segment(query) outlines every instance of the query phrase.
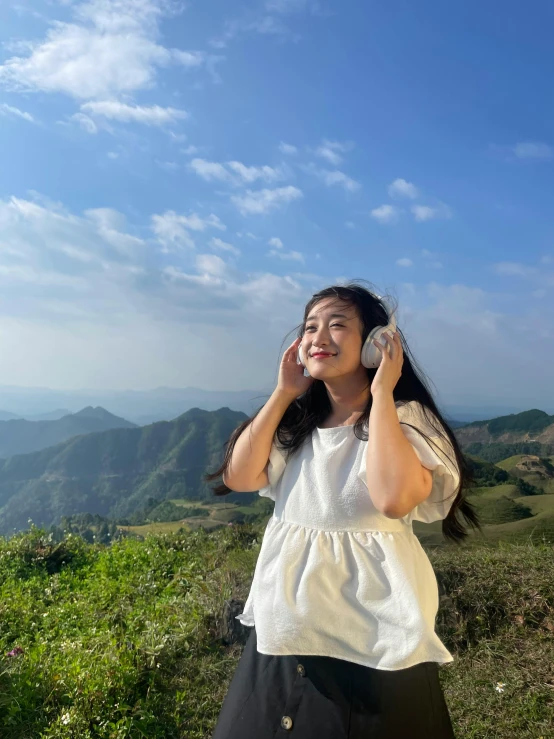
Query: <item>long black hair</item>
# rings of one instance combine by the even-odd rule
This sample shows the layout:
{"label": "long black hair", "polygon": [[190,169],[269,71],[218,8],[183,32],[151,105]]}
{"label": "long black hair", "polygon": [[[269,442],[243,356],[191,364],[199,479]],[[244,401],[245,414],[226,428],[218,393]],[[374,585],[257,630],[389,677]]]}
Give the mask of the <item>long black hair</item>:
{"label": "long black hair", "polygon": [[[442,532],[445,537],[458,544],[468,536],[461,517],[474,528],[481,529],[477,514],[472,504],[464,498],[464,492],[474,481],[471,464],[465,457],[453,432],[434,401],[424,374],[411,354],[401,330],[397,328],[403,348],[404,358],[401,375],[393,391],[394,401],[402,405],[411,401],[418,401],[425,419],[431,428],[436,429],[436,434],[451,445],[460,479],[459,485],[452,495],[454,499],[448,514],[442,524]],[[276,430],[276,437],[280,446],[291,454],[299,448],[307,437],[327,418],[331,411],[331,404],[324,381],[315,379],[306,391],[289,405]],[[323,299],[332,298],[355,308],[362,323],[362,343],[376,326],[389,324],[389,314],[382,299],[361,284],[362,280],[354,280],[345,285],[333,285],[314,294],[305,307],[303,323],[297,328],[298,338],[303,336],[307,317],[314,306]],[[208,482],[221,477],[228,468],[236,441],[244,429],[248,427],[261,409],[260,407],[254,415],[243,422],[235,429],[226,443],[224,458],[219,469],[205,477]],[[354,425],[354,433],[361,440],[366,441],[368,437],[367,429],[372,405],[372,396],[370,392],[365,409]],[[231,491],[223,482],[213,488],[215,496],[228,495]],[[406,423],[420,434],[441,453],[441,449],[420,429]],[[366,369],[369,388],[377,369]]]}

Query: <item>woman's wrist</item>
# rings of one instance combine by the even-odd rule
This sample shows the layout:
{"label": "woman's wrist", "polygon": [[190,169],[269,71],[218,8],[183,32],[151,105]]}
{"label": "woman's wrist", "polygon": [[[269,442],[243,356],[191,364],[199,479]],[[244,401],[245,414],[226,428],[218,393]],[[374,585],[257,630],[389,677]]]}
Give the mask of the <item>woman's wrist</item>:
{"label": "woman's wrist", "polygon": [[378,401],[387,400],[392,398],[394,401],[393,391],[386,388],[380,387],[371,391],[373,402]]}

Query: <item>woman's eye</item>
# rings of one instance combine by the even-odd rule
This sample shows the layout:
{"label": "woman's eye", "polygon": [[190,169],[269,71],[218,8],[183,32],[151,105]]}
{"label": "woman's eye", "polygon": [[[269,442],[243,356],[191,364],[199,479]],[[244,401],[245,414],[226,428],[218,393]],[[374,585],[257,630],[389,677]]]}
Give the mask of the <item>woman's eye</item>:
{"label": "woman's eye", "polygon": [[[329,327],[344,327],[344,325],[339,323],[334,323]],[[314,326],[308,326],[305,328],[305,332],[307,332],[313,329],[315,330],[316,327]]]}

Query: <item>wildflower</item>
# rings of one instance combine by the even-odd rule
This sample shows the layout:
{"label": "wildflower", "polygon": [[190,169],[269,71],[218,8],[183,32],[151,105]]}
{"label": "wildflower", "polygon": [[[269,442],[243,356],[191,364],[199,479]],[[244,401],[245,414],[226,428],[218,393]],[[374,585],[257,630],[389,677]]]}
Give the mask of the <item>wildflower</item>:
{"label": "wildflower", "polygon": [[61,716],[61,720],[62,724],[66,725],[70,723],[71,718],[70,713],[66,713]]}
{"label": "wildflower", "polygon": [[505,683],[499,682],[497,682],[495,689],[498,693],[504,692]]}
{"label": "wildflower", "polygon": [[7,656],[15,657],[21,654],[24,654],[24,650],[21,647],[17,646],[9,652]]}

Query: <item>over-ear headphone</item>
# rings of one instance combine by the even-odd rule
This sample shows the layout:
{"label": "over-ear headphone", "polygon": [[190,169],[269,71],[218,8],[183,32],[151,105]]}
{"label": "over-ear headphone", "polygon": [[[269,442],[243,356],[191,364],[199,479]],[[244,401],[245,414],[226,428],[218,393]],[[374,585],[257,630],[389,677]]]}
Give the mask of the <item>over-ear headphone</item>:
{"label": "over-ear headphone", "polygon": [[[377,368],[382,360],[382,356],[381,352],[372,342],[377,339],[382,345],[381,337],[385,333],[392,337],[392,335],[396,330],[396,312],[394,309],[391,314],[387,325],[378,325],[370,332],[362,347],[361,354],[361,362],[364,367],[369,368]],[[304,361],[301,346],[298,347],[297,363],[304,366],[304,375],[309,376],[308,370],[305,367]],[[383,299],[379,296],[374,296],[381,300]]]}

